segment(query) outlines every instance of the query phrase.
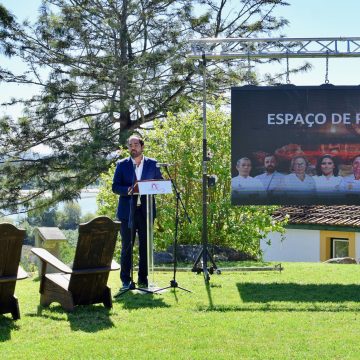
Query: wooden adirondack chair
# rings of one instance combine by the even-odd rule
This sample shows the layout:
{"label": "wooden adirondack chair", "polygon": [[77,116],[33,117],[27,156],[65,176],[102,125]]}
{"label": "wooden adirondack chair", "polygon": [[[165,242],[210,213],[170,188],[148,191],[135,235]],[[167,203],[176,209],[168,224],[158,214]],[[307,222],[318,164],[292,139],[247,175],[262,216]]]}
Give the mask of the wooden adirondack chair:
{"label": "wooden adirondack chair", "polygon": [[[87,223],[79,225],[79,233],[76,251],[72,269],[63,263],[45,249],[39,248],[33,248],[31,251],[40,258],[42,266],[42,274],[40,286],[40,304],[43,306],[48,306],[53,302],[59,302],[65,311],[73,311],[76,305],[84,305],[102,303],[108,308],[112,308],[112,302],[111,291],[107,284],[109,272],[113,270],[117,270],[121,267],[112,259],[115,247],[118,232],[120,228],[120,222],[115,222],[104,216],[100,216]],[[58,273],[46,274],[46,267],[48,263],[60,271]]]}
{"label": "wooden adirondack chair", "polygon": [[14,320],[20,319],[20,314],[18,300],[14,294],[16,283],[15,281],[27,278],[28,276],[26,272],[19,265],[21,254],[21,250],[25,234],[25,230],[18,229],[13,225],[9,223],[1,223],[0,226],[0,314],[11,313]]}

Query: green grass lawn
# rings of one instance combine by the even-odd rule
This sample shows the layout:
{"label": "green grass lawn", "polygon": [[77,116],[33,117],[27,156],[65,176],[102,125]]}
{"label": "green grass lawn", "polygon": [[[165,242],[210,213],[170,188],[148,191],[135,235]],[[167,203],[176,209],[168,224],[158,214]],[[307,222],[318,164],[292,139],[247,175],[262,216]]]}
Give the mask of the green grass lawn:
{"label": "green grass lawn", "polygon": [[[360,265],[285,263],[283,272],[224,272],[220,275],[212,275],[209,286],[205,285],[203,276],[188,272],[178,272],[177,277],[179,285],[191,289],[191,294],[178,289],[155,295],[128,293],[114,302],[113,310],[107,311],[102,305],[79,307],[71,314],[65,313],[58,304],[53,304],[47,309],[38,309],[39,297],[39,282],[35,277],[17,283],[16,294],[19,299],[22,319],[13,323],[10,315],[0,316],[0,359],[7,359],[315,359],[360,359]],[[168,285],[172,277],[171,272],[155,272],[155,280],[158,285]],[[112,274],[109,283],[115,295],[120,285],[117,272]]]}

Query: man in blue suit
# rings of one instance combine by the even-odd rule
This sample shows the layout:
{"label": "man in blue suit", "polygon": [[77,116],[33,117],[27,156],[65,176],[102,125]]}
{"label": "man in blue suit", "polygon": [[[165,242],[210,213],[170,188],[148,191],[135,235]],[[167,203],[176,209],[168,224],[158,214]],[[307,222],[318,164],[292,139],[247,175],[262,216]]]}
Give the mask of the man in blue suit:
{"label": "man in blue suit", "polygon": [[[117,163],[112,186],[113,193],[120,194],[117,212],[117,216],[121,223],[121,227],[120,232],[122,241],[120,278],[123,284],[123,289],[129,288],[132,282],[131,275],[132,248],[134,241],[136,231],[138,232],[139,242],[139,260],[138,287],[148,287],[147,246],[146,198],[146,196],[130,195],[136,182],[140,180],[159,179],[163,178],[159,169],[156,165],[157,161],[143,155],[144,145],[144,141],[137,135],[131,135],[127,141],[130,154],[129,157],[121,160]],[[131,226],[133,226],[133,239],[131,239]],[[133,208],[133,217],[130,216],[131,210]],[[153,214],[155,219],[155,201]]]}

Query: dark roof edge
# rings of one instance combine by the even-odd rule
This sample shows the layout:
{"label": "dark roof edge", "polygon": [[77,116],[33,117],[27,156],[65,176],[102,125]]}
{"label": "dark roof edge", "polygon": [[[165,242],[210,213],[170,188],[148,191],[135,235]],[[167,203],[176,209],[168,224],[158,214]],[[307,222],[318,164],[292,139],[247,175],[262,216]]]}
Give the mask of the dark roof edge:
{"label": "dark roof edge", "polygon": [[287,229],[292,229],[313,230],[319,230],[334,231],[355,232],[360,232],[360,227],[342,226],[321,225],[319,224],[288,224],[284,226]]}

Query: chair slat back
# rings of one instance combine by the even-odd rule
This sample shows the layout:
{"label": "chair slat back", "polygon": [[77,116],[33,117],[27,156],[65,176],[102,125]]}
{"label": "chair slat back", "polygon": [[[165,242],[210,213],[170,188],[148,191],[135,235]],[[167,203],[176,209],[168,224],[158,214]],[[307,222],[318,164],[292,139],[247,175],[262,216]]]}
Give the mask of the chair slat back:
{"label": "chair slat back", "polygon": [[[22,245],[25,237],[25,230],[19,229],[9,223],[0,223],[0,278],[6,277],[17,276],[18,268],[20,262]],[[16,280],[8,282],[0,283],[0,313],[6,313],[12,311],[12,300],[15,290]]]}
{"label": "chair slat back", "polygon": [[25,230],[19,229],[13,225],[9,223],[2,223],[0,226],[0,277],[7,276],[16,276],[21,256],[21,252],[23,241],[25,237]]}
{"label": "chair slat back", "polygon": [[[112,221],[109,217],[102,216],[94,219],[88,223],[79,225],[79,236],[73,266],[73,270],[79,270],[92,269],[110,266],[113,258],[117,237],[120,227],[120,223]],[[92,303],[97,297],[101,296],[107,283],[109,272],[97,274],[73,274],[70,280],[69,289],[72,293],[77,304],[83,304]]]}

